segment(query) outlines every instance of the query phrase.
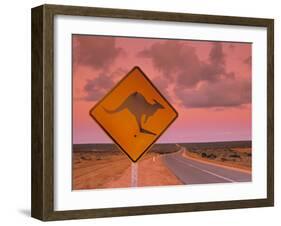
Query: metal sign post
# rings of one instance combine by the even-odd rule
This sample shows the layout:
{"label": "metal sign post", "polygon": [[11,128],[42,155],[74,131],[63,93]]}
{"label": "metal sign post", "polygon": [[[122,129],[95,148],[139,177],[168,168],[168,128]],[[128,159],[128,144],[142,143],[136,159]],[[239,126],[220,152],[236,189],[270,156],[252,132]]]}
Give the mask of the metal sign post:
{"label": "metal sign post", "polygon": [[138,185],[138,163],[136,163],[132,162],[131,165],[131,187],[137,187]]}

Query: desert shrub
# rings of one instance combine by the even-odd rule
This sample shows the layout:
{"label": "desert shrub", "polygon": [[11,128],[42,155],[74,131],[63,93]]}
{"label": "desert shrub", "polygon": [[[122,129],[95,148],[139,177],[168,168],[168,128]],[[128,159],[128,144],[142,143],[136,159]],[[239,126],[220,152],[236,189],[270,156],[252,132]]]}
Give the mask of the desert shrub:
{"label": "desert shrub", "polygon": [[81,158],[83,160],[91,160],[91,157],[89,156],[82,155]]}
{"label": "desert shrub", "polygon": [[211,159],[215,159],[217,156],[214,154],[209,154],[211,155],[206,156]]}
{"label": "desert shrub", "polygon": [[204,151],[202,154],[201,152],[201,157],[206,158],[207,156],[207,155]]}
{"label": "desert shrub", "polygon": [[235,153],[230,155],[229,156],[229,157],[236,158],[241,158],[239,154]]}
{"label": "desert shrub", "polygon": [[193,153],[196,153],[197,151],[197,149],[195,148],[191,148],[189,151]]}
{"label": "desert shrub", "polygon": [[222,160],[223,162],[228,160],[225,158],[221,158],[221,162]]}

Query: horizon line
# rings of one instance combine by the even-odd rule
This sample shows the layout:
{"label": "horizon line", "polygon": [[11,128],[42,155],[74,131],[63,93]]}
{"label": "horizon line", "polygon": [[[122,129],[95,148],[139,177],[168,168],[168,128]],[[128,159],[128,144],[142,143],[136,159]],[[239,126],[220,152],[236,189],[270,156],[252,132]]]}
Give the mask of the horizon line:
{"label": "horizon line", "polygon": [[[252,142],[252,140],[223,140],[221,141],[206,141],[190,142],[171,142],[161,143],[163,142],[159,143],[153,143],[156,144],[171,144],[186,143],[214,143],[229,142]],[[111,143],[72,143],[72,145],[81,144],[116,144],[113,142]]]}

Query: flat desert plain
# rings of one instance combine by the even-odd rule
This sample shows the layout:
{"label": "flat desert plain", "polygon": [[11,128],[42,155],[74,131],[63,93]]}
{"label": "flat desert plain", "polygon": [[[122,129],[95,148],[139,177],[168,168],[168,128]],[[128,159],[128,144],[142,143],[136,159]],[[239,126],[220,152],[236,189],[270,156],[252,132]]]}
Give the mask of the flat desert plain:
{"label": "flat desert plain", "polygon": [[250,144],[242,142],[240,143],[236,142],[238,143],[232,147],[227,146],[222,144],[218,145],[209,143],[203,146],[197,146],[191,147],[187,144],[183,144],[183,147],[186,147],[184,155],[186,157],[190,157],[195,159],[225,166],[233,167],[239,169],[243,169],[243,170],[251,172],[252,166],[252,149]]}
{"label": "flat desert plain", "polygon": [[[224,182],[210,177],[213,175],[200,175],[205,172],[204,167],[210,167],[210,165],[218,166],[219,169],[225,166],[236,171],[242,170],[251,175],[251,141],[240,141],[238,142],[195,143],[193,144],[180,143],[176,144],[155,144],[138,162],[138,180],[137,187],[152,186],[181,185],[184,184],[209,183],[215,183]],[[74,190],[89,189],[120,188],[131,187],[131,160],[113,144],[73,144],[73,175],[72,186]],[[191,161],[199,165],[198,172],[194,172],[187,167],[191,163],[185,161]],[[199,178],[193,181],[194,176]],[[204,169],[200,170],[201,166]]]}

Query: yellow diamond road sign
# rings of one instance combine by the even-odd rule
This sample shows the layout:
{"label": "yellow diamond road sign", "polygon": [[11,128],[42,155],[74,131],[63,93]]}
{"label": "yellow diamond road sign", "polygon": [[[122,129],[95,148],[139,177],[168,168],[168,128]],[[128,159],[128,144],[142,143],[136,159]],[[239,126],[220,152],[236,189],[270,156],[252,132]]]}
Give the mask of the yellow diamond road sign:
{"label": "yellow diamond road sign", "polygon": [[90,110],[90,114],[93,118],[118,146],[133,162],[137,162],[140,158],[163,133],[172,123],[176,119],[178,115],[176,111],[157,89],[139,67],[134,67],[115,87]]}

